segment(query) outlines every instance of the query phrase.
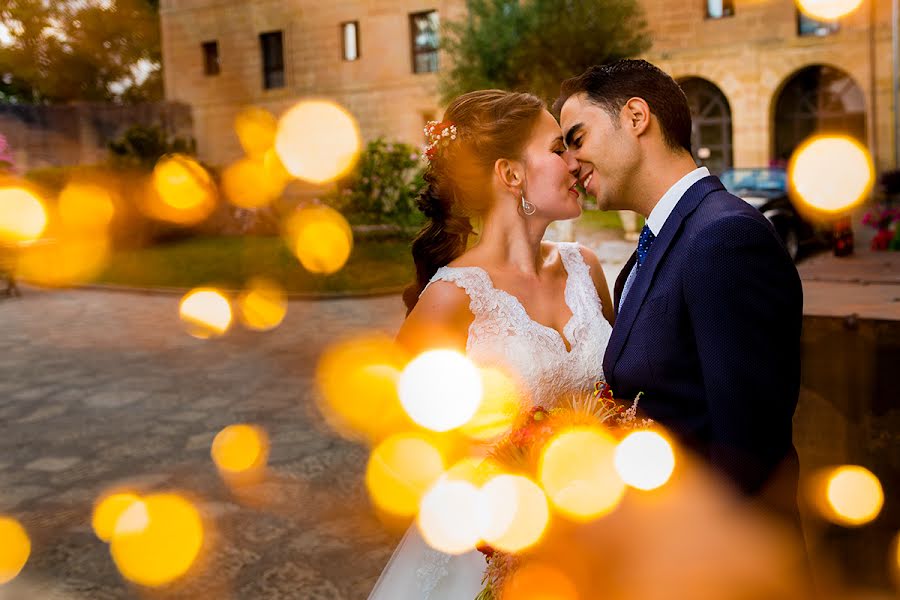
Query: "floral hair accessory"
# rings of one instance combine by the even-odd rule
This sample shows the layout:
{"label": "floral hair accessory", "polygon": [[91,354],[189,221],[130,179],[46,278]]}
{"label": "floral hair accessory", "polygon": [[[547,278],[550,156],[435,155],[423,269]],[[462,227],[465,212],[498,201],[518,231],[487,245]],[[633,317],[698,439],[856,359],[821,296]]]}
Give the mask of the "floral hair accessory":
{"label": "floral hair accessory", "polygon": [[448,145],[452,141],[457,140],[458,131],[456,125],[449,121],[429,121],[426,125],[424,131],[429,141],[424,152],[425,156],[429,161],[433,160],[439,149]]}

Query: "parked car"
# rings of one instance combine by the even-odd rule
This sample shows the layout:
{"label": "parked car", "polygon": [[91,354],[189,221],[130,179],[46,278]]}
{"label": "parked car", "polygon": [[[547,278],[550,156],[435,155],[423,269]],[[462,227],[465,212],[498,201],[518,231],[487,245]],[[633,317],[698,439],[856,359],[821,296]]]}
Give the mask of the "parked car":
{"label": "parked car", "polygon": [[767,168],[740,168],[728,169],[719,177],[728,191],[744,200],[757,209],[771,222],[781,238],[791,258],[796,261],[802,245],[826,242],[827,234],[819,230],[801,216],[789,198],[786,169],[768,166]]}

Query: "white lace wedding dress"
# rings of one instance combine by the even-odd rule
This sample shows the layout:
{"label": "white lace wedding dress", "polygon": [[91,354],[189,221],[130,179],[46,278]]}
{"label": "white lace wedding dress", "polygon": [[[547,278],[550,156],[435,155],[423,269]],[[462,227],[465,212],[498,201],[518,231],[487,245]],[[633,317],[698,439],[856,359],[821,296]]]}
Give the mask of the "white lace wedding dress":
{"label": "white lace wedding dress", "polygon": [[[526,397],[523,410],[538,404],[548,407],[564,393],[591,389],[595,382],[603,378],[602,360],[611,332],[611,326],[602,315],[600,299],[578,245],[574,243],[558,243],[557,247],[568,275],[565,290],[565,301],[573,315],[562,331],[570,346],[569,351],[559,331],[532,320],[517,298],[506,292],[495,288],[487,272],[479,267],[442,267],[431,280],[452,282],[466,291],[474,318],[469,330],[466,349],[469,357],[480,366],[500,366],[515,376]],[[482,554],[474,550],[463,555],[451,556],[432,549],[425,543],[415,524],[410,527],[385,568],[368,600],[473,600],[482,589],[482,578],[486,563]]]}

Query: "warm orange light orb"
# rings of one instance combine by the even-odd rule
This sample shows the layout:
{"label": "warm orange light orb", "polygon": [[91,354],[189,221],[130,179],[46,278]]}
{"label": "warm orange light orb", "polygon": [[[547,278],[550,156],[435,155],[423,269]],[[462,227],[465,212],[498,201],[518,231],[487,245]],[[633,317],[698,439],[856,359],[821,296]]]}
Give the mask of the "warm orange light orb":
{"label": "warm orange light orb", "polygon": [[423,538],[429,546],[447,554],[456,555],[475,549],[481,537],[484,521],[482,496],[479,489],[467,481],[444,479],[440,479],[422,498],[417,524]]}
{"label": "warm orange light orb", "polygon": [[175,494],[154,494],[146,497],[130,506],[119,519],[110,544],[112,557],[121,574],[130,581],[147,587],[158,587],[174,581],[186,573],[198,558],[204,537],[204,528],[199,512],[189,501]]}
{"label": "warm orange light orb", "polygon": [[349,258],[353,245],[353,235],[349,224],[339,212],[327,206],[315,205],[298,209],[288,220],[285,228],[290,247],[301,263],[308,271],[318,274],[331,274],[340,270]]}
{"label": "warm orange light orb", "polygon": [[801,11],[811,18],[826,21],[833,21],[849,14],[856,10],[861,4],[863,0],[797,0],[797,4]]}
{"label": "warm orange light orb", "polygon": [[826,499],[831,510],[826,513],[826,517],[839,524],[847,526],[860,526],[870,522],[878,516],[883,506],[884,500],[883,488],[879,480],[871,471],[860,466],[843,466],[834,470],[827,480],[826,489]]}
{"label": "warm orange light orb", "polygon": [[609,513],[619,504],[625,492],[625,484],[616,471],[614,461],[616,442],[609,433],[596,428],[578,427],[561,433],[549,442],[543,451],[539,467],[539,476],[542,486],[555,507],[561,512],[574,520],[587,521]]}
{"label": "warm orange light orb", "polygon": [[137,494],[130,492],[116,492],[102,497],[95,505],[92,517],[92,528],[99,539],[108,543],[112,538],[118,522],[121,516],[136,502],[140,500]]}
{"label": "warm orange light orb", "polygon": [[438,449],[424,438],[410,434],[393,436],[378,445],[372,452],[367,465],[365,480],[367,488],[374,503],[383,510],[399,516],[410,516],[415,514],[419,507],[419,501],[428,488],[441,476],[444,468],[444,461]]}
{"label": "warm orange light orb", "polygon": [[37,285],[52,287],[61,287],[89,282],[101,272],[107,263],[110,251],[110,243],[102,236],[80,236],[43,239],[23,249],[20,254],[17,266],[19,276],[24,280]]}
{"label": "warm orange light orb", "polygon": [[797,201],[799,209],[825,216],[845,213],[865,200],[870,192],[874,181],[874,167],[867,150],[857,140],[844,136],[816,136],[805,141],[793,154],[788,169],[788,175],[793,198]]}
{"label": "warm orange light orb", "polygon": [[659,488],[667,482],[673,473],[675,465],[675,458],[673,450],[668,441],[656,432],[648,431],[638,431],[630,434],[617,445],[614,458],[616,470],[624,481],[629,485],[637,489],[648,490]]}
{"label": "warm orange light orb", "polygon": [[249,282],[247,289],[240,294],[237,301],[239,316],[243,324],[250,329],[258,331],[267,331],[275,328],[281,324],[287,313],[287,298],[285,292],[278,284],[263,278],[255,278]]}
{"label": "warm orange light orb", "polygon": [[492,368],[481,368],[481,375],[483,390],[482,400],[473,416],[459,429],[463,434],[475,440],[486,441],[492,440],[511,430],[515,419],[521,409],[521,403],[522,393],[515,381],[500,369]]}
{"label": "warm orange light orb", "polygon": [[328,348],[321,358],[316,370],[316,380],[318,391],[316,398],[322,412],[332,427],[348,438],[376,443],[391,435],[411,428],[412,424],[402,408],[397,392],[397,380],[409,357],[391,339],[383,335],[357,337]]}
{"label": "warm orange light orb", "polygon": [[400,400],[407,413],[419,425],[436,432],[445,432],[466,424],[476,413],[482,400],[483,390],[480,373],[473,363],[460,353],[449,350],[433,350],[421,354],[408,364],[401,375],[398,384]]}
{"label": "warm orange light orb", "polygon": [[252,106],[244,109],[236,116],[234,125],[237,136],[244,151],[249,157],[260,158],[270,149],[274,146],[278,123],[274,115],[263,108]]}
{"label": "warm orange light orb", "polygon": [[505,587],[501,600],[580,600],[580,596],[574,583],[560,570],[553,566],[537,563],[525,564],[516,570],[511,577]]}
{"label": "warm orange light orb", "polygon": [[152,185],[145,195],[144,208],[149,216],[183,225],[198,223],[207,217],[216,206],[216,190],[211,178],[205,169],[193,158],[178,154],[163,156],[155,166],[151,180]]}
{"label": "warm orange light orb", "polygon": [[547,499],[543,491],[532,481],[526,477],[510,475],[499,475],[484,485],[481,491],[486,508],[487,522],[482,532],[483,539],[494,548],[509,552],[519,552],[537,543],[546,529],[549,522],[549,509]]}
{"label": "warm orange light orb", "polygon": [[361,137],[355,119],[345,110],[332,102],[322,101],[304,101],[289,110],[280,120],[275,140],[275,149],[286,169],[294,176],[313,183],[320,184],[333,180],[348,172],[355,165],[361,146]]}
{"label": "warm orange light orb", "polygon": [[0,243],[12,244],[26,242],[31,242],[38,239],[46,228],[48,219],[46,211],[42,202],[35,194],[22,187],[0,187]]}
{"label": "warm orange light orb", "polygon": [[17,577],[27,562],[31,552],[31,542],[25,530],[16,520],[9,517],[0,516],[0,557],[0,585],[10,582]]}
{"label": "warm orange light orb", "polygon": [[231,325],[232,319],[232,313],[229,301],[219,292],[213,289],[203,288],[198,288],[185,295],[181,302],[179,311],[181,319],[189,334],[200,339],[205,339],[223,335]]}
{"label": "warm orange light orb", "polygon": [[211,449],[211,456],[216,465],[221,471],[229,473],[243,473],[256,470],[264,467],[267,461],[269,446],[267,433],[259,427],[245,424],[227,426],[215,436]]}
{"label": "warm orange light orb", "polygon": [[90,232],[101,231],[111,223],[115,212],[114,192],[105,186],[98,183],[84,182],[70,182],[60,194],[58,207],[60,219],[65,226],[74,231]]}

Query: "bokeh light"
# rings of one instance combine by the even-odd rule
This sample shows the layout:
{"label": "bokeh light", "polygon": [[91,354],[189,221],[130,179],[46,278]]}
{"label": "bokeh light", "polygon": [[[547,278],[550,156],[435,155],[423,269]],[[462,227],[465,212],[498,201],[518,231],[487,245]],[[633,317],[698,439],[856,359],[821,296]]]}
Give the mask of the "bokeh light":
{"label": "bokeh light", "polygon": [[415,422],[428,429],[438,432],[448,431],[464,425],[476,414],[482,399],[483,391],[480,371],[462,354],[449,350],[432,350],[421,354],[408,364],[401,375],[398,383],[400,400],[407,413]]}
{"label": "bokeh light", "polygon": [[135,492],[121,491],[105,495],[95,504],[92,517],[92,528],[99,539],[105,542],[109,542],[113,536],[120,518],[134,503],[140,501],[140,497]]}
{"label": "bokeh light", "polygon": [[876,518],[882,509],[884,498],[883,490],[880,482],[874,474],[864,467],[848,465],[837,468],[828,477],[826,487],[826,499],[830,510],[826,512],[825,516],[838,524],[848,526],[859,526],[870,522]]}
{"label": "bokeh light", "polygon": [[599,517],[612,511],[619,503],[625,493],[625,484],[617,473],[614,463],[616,442],[609,433],[596,428],[578,427],[564,432],[552,439],[543,450],[539,467],[539,480],[554,506],[561,512],[574,520],[585,521]]}
{"label": "bokeh light", "polygon": [[247,157],[260,158],[274,146],[278,123],[276,117],[270,112],[260,107],[253,106],[242,109],[235,118],[234,127],[240,143]]}
{"label": "bokeh light", "polygon": [[206,339],[223,335],[230,327],[232,320],[232,312],[230,304],[227,298],[217,290],[206,288],[197,288],[187,293],[182,299],[179,311],[180,317],[189,334],[200,339]]}
{"label": "bokeh light", "polygon": [[576,586],[563,572],[552,566],[539,563],[530,563],[522,566],[515,571],[505,586],[502,596],[499,600],[579,600],[579,595]]}
{"label": "bokeh light", "polygon": [[483,487],[487,483],[496,477],[505,473],[503,466],[498,462],[490,457],[486,458],[474,456],[466,456],[461,459],[448,468],[442,477],[449,480],[466,481],[479,488]]}
{"label": "bokeh light", "polygon": [[178,154],[163,156],[157,163],[152,174],[151,185],[144,196],[142,209],[150,216],[157,219],[183,225],[196,224],[208,217],[216,206],[217,198],[214,184],[208,172],[193,158]]}
{"label": "bokeh light", "polygon": [[651,431],[638,431],[630,434],[620,442],[615,451],[614,463],[617,471],[625,483],[635,488],[646,490],[651,490],[662,486],[668,481],[674,471],[675,463],[675,457],[672,447],[669,442],[658,433]]}
{"label": "bokeh light", "polygon": [[199,555],[204,540],[204,527],[199,513],[191,502],[175,494],[152,494],[131,505],[120,518],[111,541],[110,552],[117,567],[125,579],[144,586],[157,587],[171,582],[186,574]]}
{"label": "bokeh light", "polygon": [[333,180],[348,172],[354,166],[361,147],[361,138],[355,119],[344,109],[331,102],[313,100],[301,102],[283,115],[279,122],[275,142],[276,152],[288,171],[296,177],[313,183],[320,184]]}
{"label": "bokeh light", "polygon": [[39,238],[47,226],[48,218],[45,207],[38,196],[23,187],[0,187],[0,243],[14,244],[33,241]]}
{"label": "bokeh light", "polygon": [[849,14],[857,9],[861,4],[863,0],[797,0],[798,8],[808,16],[814,19],[828,21],[832,21]]}
{"label": "bokeh light", "polygon": [[95,182],[85,182],[73,181],[66,185],[60,194],[58,202],[58,211],[62,224],[71,230],[87,233],[101,232],[111,223],[115,213],[116,193],[108,186]]}
{"label": "bokeh light", "polygon": [[867,150],[857,140],[844,136],[813,136],[800,145],[791,157],[788,174],[792,196],[798,204],[798,209],[813,215],[833,215],[845,213],[866,199],[874,183],[874,167]]}
{"label": "bokeh light", "polygon": [[413,425],[401,405],[397,390],[397,381],[408,359],[407,354],[384,334],[354,338],[332,346],[324,352],[317,366],[316,381],[319,393],[316,398],[322,413],[333,428],[346,437],[375,443],[403,430],[411,429]]}
{"label": "bokeh light", "polygon": [[423,538],[429,546],[447,554],[455,555],[464,553],[474,549],[481,539],[481,534],[485,524],[484,504],[480,490],[469,482],[456,480],[440,479],[422,498],[417,523]]}
{"label": "bokeh light", "polygon": [[482,400],[472,418],[461,427],[460,431],[465,435],[475,440],[484,441],[494,440],[511,429],[520,410],[522,394],[515,381],[500,369],[490,367],[481,369],[481,375],[483,391]]}
{"label": "bokeh light", "polygon": [[106,266],[109,258],[110,250],[109,242],[102,236],[90,236],[72,237],[65,236],[56,238],[40,240],[22,250],[19,256],[17,268],[20,278],[33,284],[50,287],[59,287],[82,284],[92,281]]}
{"label": "bokeh light", "polygon": [[222,190],[227,200],[232,204],[239,207],[250,209],[266,206],[279,197],[283,191],[286,182],[271,173],[263,159],[243,158],[232,164],[223,171],[221,178]]}
{"label": "bokeh light", "polygon": [[422,496],[443,473],[444,461],[440,451],[426,439],[412,434],[403,434],[388,438],[373,450],[367,465],[365,479],[367,488],[374,503],[385,512],[400,516],[412,516],[417,512]]}
{"label": "bokeh light", "polygon": [[487,521],[482,532],[483,539],[494,548],[509,552],[519,552],[538,542],[549,524],[549,508],[545,494],[536,483],[525,477],[514,475],[499,475],[483,486],[481,491],[487,512]]}
{"label": "bokeh light", "polygon": [[244,473],[258,470],[266,465],[269,451],[269,443],[267,434],[263,429],[257,426],[245,424],[239,424],[226,427],[216,435],[211,447],[211,456],[217,467],[221,470],[228,473]]}
{"label": "bokeh light", "polygon": [[18,521],[10,517],[0,516],[0,557],[0,586],[15,579],[24,567],[28,560],[31,552],[31,542],[25,530]]}
{"label": "bokeh light", "polygon": [[287,298],[283,289],[275,282],[262,278],[254,278],[248,283],[247,287],[237,298],[238,314],[241,321],[247,328],[258,331],[267,331],[279,326],[287,314]]}
{"label": "bokeh light", "polygon": [[349,258],[353,247],[353,235],[350,225],[337,210],[321,205],[298,208],[288,220],[285,228],[289,246],[307,271],[318,274],[332,274],[341,269]]}

